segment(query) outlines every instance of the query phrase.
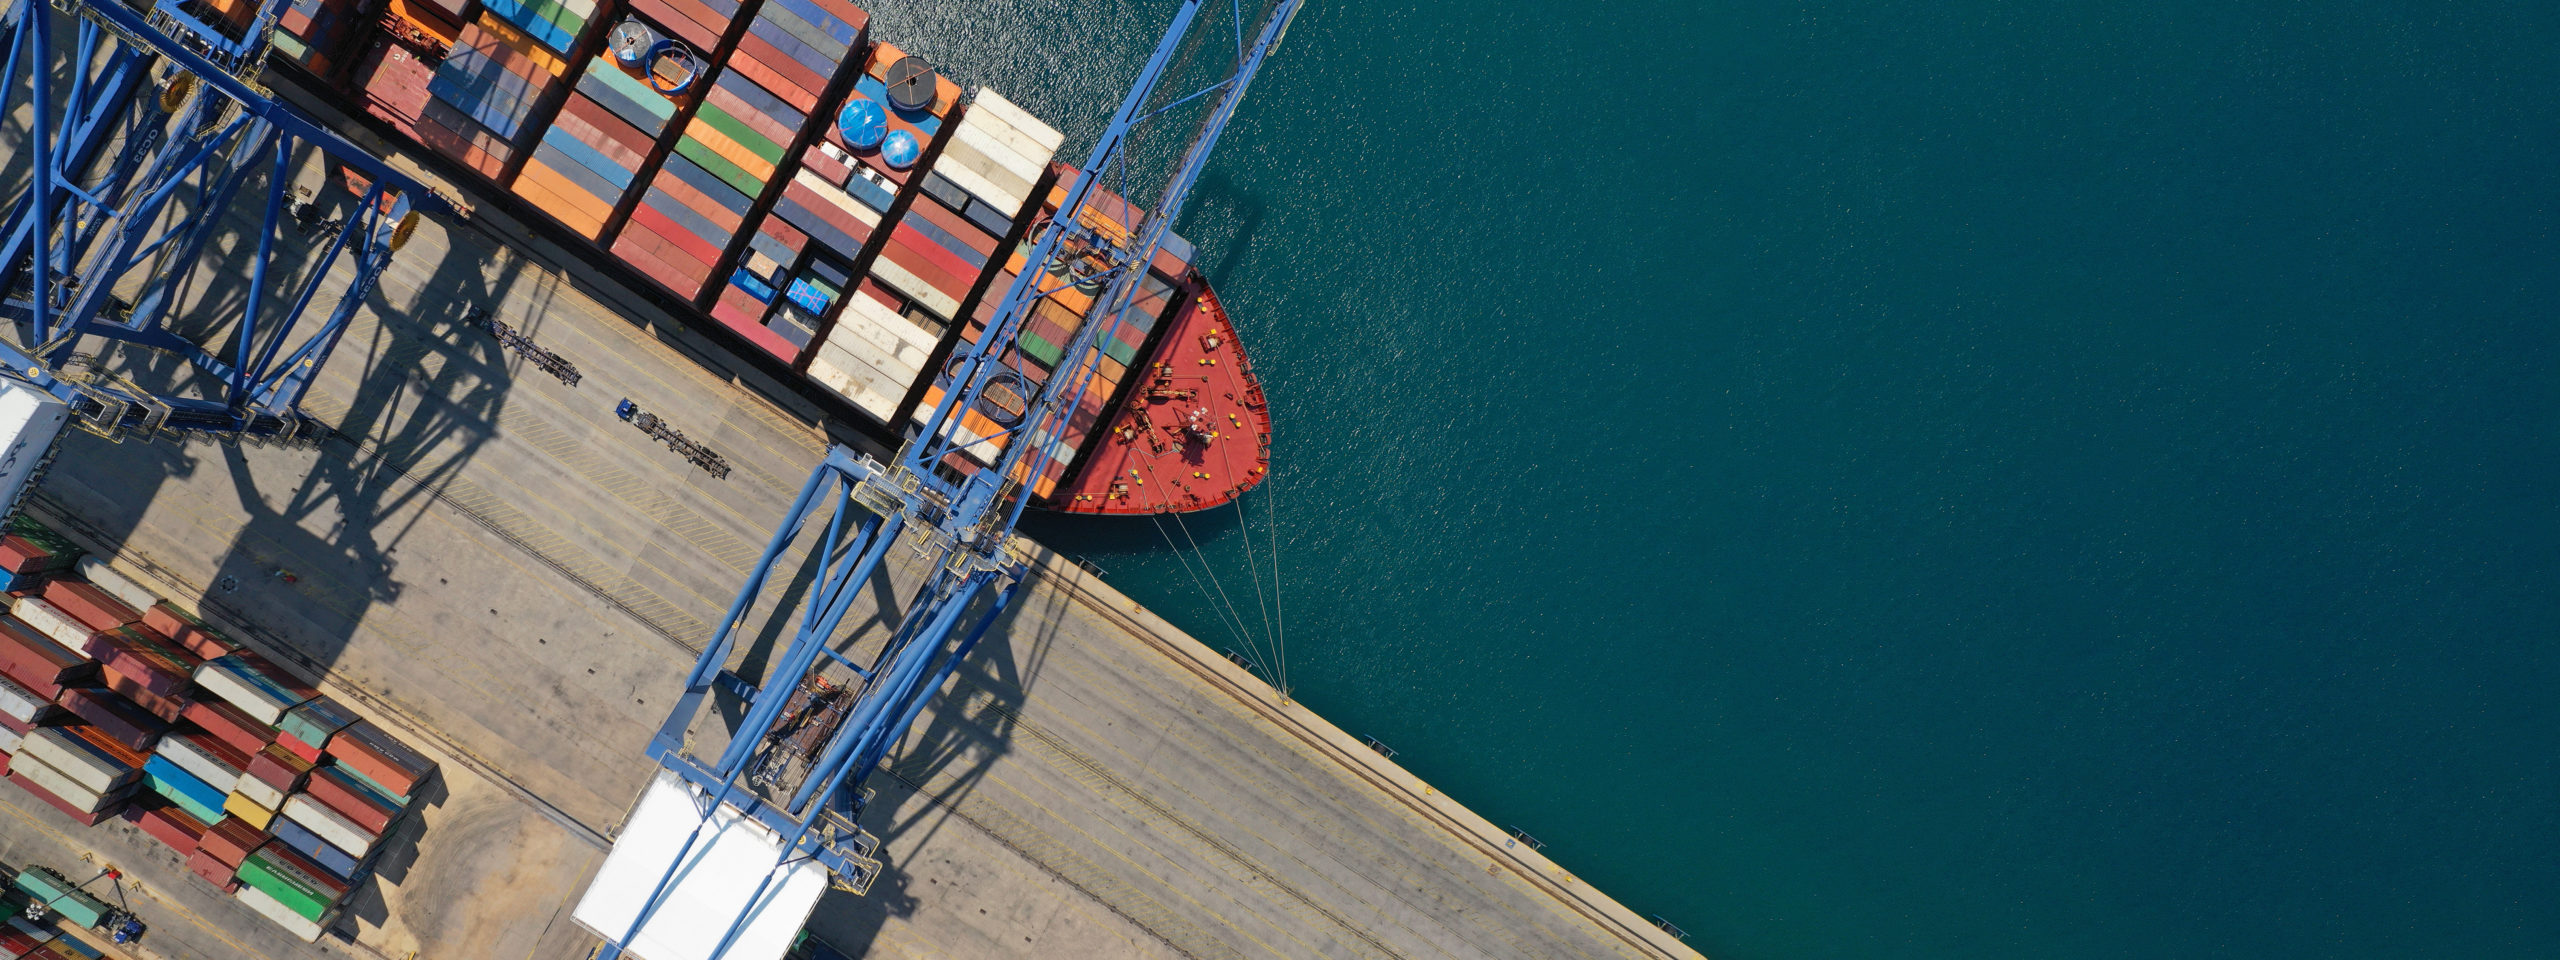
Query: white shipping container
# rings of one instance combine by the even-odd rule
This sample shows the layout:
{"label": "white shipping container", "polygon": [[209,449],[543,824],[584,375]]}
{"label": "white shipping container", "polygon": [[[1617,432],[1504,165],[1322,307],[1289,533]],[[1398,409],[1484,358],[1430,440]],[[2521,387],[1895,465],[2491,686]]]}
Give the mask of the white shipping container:
{"label": "white shipping container", "polygon": [[160,598],[150,589],[116,571],[103,559],[94,555],[85,555],[78,561],[77,567],[82,576],[94,585],[138,611],[145,611],[160,602]]}
{"label": "white shipping container", "polygon": [[316,942],[324,930],[322,924],[303,918],[271,896],[251,885],[243,884],[235,895],[237,900],[255,912],[307,943]]}
{"label": "white shipping container", "polygon": [[92,634],[88,627],[39,596],[20,599],[12,611],[22,622],[83,658],[91,658],[83,648]]}
{"label": "white shipping container", "polygon": [[64,401],[16,379],[0,378],[0,513],[12,512],[22,496],[36,468],[55,441],[68,417],[68,406]]}
{"label": "white shipping container", "polygon": [[104,792],[139,779],[141,768],[125,766],[100,754],[96,748],[59,727],[43,727],[32,731],[24,739],[16,756],[40,761],[68,777],[86,791]]}
{"label": "white shipping container", "polygon": [[1024,181],[1026,187],[1041,177],[1045,157],[1036,159],[1011,148],[999,134],[983,123],[963,122],[955,132],[953,141],[945,145],[945,157],[956,147],[964,147],[1007,173]]}
{"label": "white shipping container", "polygon": [[306,828],[329,844],[360,857],[374,844],[376,837],[351,821],[304,795],[297,794],[287,799],[280,812],[288,819]]}
{"label": "white shipping container", "polygon": [[52,703],[4,676],[0,676],[0,713],[23,722],[32,722],[50,707]]}
{"label": "white shipping container", "polygon": [[1004,177],[1008,184],[1002,185],[960,163],[943,164],[938,162],[933,172],[975,197],[995,208],[1018,212],[1029,199],[1030,183],[1012,184],[1018,178]]}
{"label": "white shipping container", "polygon": [[1012,128],[1035,142],[1040,149],[1053,153],[1063,145],[1063,134],[991,89],[983,86],[977,90],[972,105],[972,112],[989,111]]}
{"label": "white shipping container", "polygon": [[128,792],[123,788],[98,791],[74,780],[71,775],[59,770],[40,760],[20,756],[13,758],[9,772],[25,779],[86,813],[95,813]]}
{"label": "white shipping container", "polygon": [[232,671],[227,665],[210,661],[196,671],[195,680],[198,685],[262,723],[272,726],[278,723],[286,711],[298,704],[283,699],[259,684],[251,683]]}
{"label": "white shipping container", "polygon": [[19,750],[24,740],[24,735],[4,728],[0,728],[0,753],[7,753],[14,754]]}
{"label": "white shipping container", "polygon": [[242,775],[242,771],[233,768],[191,740],[176,735],[162,738],[155,752],[165,757],[180,768],[218,790],[230,793]]}
{"label": "white shipping container", "polygon": [[286,801],[286,793],[253,777],[244,775],[238,778],[233,788],[233,792],[237,793],[263,809],[274,811],[281,807]]}
{"label": "white shipping container", "polygon": [[974,105],[963,120],[961,130],[971,130],[1000,144],[1010,152],[1034,163],[1032,175],[1036,179],[1040,167],[1049,162],[1054,155],[1054,149],[1042,145],[1030,135],[1018,129],[994,110],[979,110]]}

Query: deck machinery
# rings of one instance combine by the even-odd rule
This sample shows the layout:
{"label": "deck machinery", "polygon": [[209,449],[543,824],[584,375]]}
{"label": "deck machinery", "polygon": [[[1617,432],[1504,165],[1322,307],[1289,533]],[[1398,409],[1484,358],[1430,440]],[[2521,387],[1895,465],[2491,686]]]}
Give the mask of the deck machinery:
{"label": "deck machinery", "polygon": [[[275,100],[256,80],[284,0],[268,0],[248,24],[201,20],[194,4],[165,0],[143,9],[110,0],[13,0],[1,25],[0,116],[29,108],[25,135],[0,141],[10,169],[27,171],[0,222],[0,313],[13,323],[15,336],[0,344],[0,360],[12,389],[32,388],[64,403],[71,423],[112,438],[180,433],[307,443],[323,433],[296,405],[392,255],[407,239],[420,213],[450,212],[445,199]],[[263,217],[244,293],[211,306],[184,303],[210,248],[230,228],[221,214],[263,192]],[[287,215],[295,165],[313,148],[365,185],[352,211],[306,240]],[[148,387],[108,371],[93,351],[104,340],[176,357]]]}
{"label": "deck machinery", "polygon": [[[598,960],[630,953],[652,960],[766,960],[779,954],[827,884],[860,894],[880,872],[879,840],[858,825],[865,777],[903,737],[928,700],[1011,605],[1029,570],[1011,535],[1026,502],[1025,483],[1061,453],[1061,439],[1115,329],[1131,320],[1141,283],[1238,103],[1300,8],[1300,0],[1281,0],[1251,11],[1239,0],[1205,18],[1203,0],[1185,0],[1095,146],[1070,192],[1026,258],[1032,264],[1080,263],[1078,270],[1022,270],[980,337],[956,351],[941,402],[889,464],[836,447],[810,477],[701,656],[648,752],[662,768],[574,915],[607,941]],[[1008,378],[1004,349],[1051,285],[1106,283],[1060,365],[1022,415],[1003,417],[1004,432],[987,438],[957,430],[961,412],[979,408],[991,384]],[[1096,190],[1123,187],[1141,158],[1138,134],[1194,102],[1198,124],[1170,162],[1141,222],[1127,232],[1096,230],[1081,216]],[[727,670],[744,629],[785,555],[822,515],[825,528],[801,563],[796,620],[760,685]],[[899,542],[931,565],[885,642],[841,651],[848,611]],[[1159,96],[1170,75],[1187,70],[1204,48],[1232,67],[1193,93]],[[726,741],[695,730],[697,715],[724,691],[738,698]],[[975,472],[956,473],[945,456],[970,444],[990,444]],[[831,663],[850,679],[813,697],[814,677]],[[806,712],[822,702],[832,734],[813,737]],[[766,624],[793,615],[783,601]]]}

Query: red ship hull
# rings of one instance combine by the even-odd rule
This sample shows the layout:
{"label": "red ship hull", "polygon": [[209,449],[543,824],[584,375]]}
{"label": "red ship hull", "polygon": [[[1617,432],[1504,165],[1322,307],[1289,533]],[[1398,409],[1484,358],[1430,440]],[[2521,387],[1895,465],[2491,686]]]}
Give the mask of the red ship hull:
{"label": "red ship hull", "polygon": [[1259,484],[1268,473],[1270,422],[1264,393],[1225,310],[1196,270],[1184,278],[1185,299],[1140,370],[1134,370],[1127,394],[1111,412],[1111,421],[1070,475],[1040,507],[1068,514],[1137,515],[1201,511],[1229,503]]}

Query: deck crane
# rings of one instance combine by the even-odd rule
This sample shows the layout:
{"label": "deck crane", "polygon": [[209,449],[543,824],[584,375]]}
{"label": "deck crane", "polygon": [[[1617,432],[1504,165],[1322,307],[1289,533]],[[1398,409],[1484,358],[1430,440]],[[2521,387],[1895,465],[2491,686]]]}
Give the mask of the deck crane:
{"label": "deck crane", "polygon": [[[1034,267],[1018,274],[980,336],[955,352],[939,403],[888,465],[837,446],[813,472],[689,675],[675,706],[647,750],[662,769],[573,915],[606,940],[597,960],[633,953],[649,960],[758,960],[778,955],[827,884],[862,894],[879,872],[878,839],[858,825],[864,780],[1015,598],[1029,570],[1011,543],[1031,482],[1055,458],[1112,333],[1132,320],[1142,282],[1236,107],[1302,4],[1281,0],[1255,12],[1232,0],[1233,70],[1187,96],[1158,96],[1201,15],[1205,0],[1184,1],[1025,262],[1039,266],[1071,255],[1087,268],[1066,280]],[[1104,286],[1054,371],[1003,434],[979,437],[959,425],[1005,371],[1005,350],[1041,299],[1068,282]],[[1097,230],[1081,216],[1106,182],[1126,182],[1136,134],[1177,106],[1215,95],[1134,232]],[[742,629],[785,553],[822,512],[827,530],[809,551],[808,585],[796,623],[760,686],[725,670]],[[846,615],[894,545],[902,541],[931,565],[894,629],[878,649],[857,660],[835,649]],[[723,689],[739,698],[738,719],[723,743],[688,743],[698,712]],[[829,659],[854,677],[838,687],[811,682]],[[983,465],[969,473],[949,468],[955,450]]]}
{"label": "deck crane", "polygon": [[[58,400],[69,422],[112,439],[172,432],[261,441],[314,442],[326,433],[298,410],[299,399],[421,213],[450,213],[450,205],[428,188],[276,100],[258,81],[275,23],[289,0],[267,0],[246,23],[204,19],[201,3],[162,0],[141,9],[120,0],[12,0],[0,28],[7,55],[0,71],[0,115],[30,107],[26,135],[7,144],[8,161],[32,171],[0,222],[0,314],[13,323],[15,337],[0,337],[0,386]],[[358,203],[323,236],[317,256],[308,260],[279,249],[295,162],[312,147],[365,181]],[[243,296],[189,311],[182,302],[234,203],[263,201],[263,214]],[[90,353],[93,337],[175,357],[173,382],[144,386],[105,371]]]}

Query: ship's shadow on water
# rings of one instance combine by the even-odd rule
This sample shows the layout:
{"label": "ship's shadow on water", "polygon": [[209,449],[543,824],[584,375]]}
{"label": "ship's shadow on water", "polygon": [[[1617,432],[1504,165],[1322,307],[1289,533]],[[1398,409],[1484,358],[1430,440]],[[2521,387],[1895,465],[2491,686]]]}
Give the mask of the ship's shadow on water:
{"label": "ship's shadow on water", "polygon": [[1205,548],[1234,536],[1241,528],[1237,508],[1227,505],[1196,513],[1149,516],[1107,516],[1071,515],[1040,511],[1026,511],[1017,529],[1024,535],[1071,560],[1102,566],[1107,577],[1113,558],[1165,552],[1176,547],[1188,553],[1195,542]]}

